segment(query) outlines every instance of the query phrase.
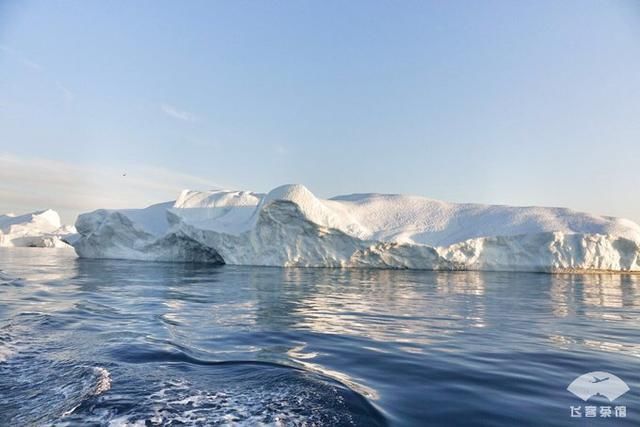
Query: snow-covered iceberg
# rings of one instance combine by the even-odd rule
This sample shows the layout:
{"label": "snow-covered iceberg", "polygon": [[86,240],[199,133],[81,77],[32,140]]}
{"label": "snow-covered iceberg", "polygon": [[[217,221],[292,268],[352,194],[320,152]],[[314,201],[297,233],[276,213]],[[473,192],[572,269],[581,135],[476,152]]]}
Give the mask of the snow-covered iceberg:
{"label": "snow-covered iceberg", "polygon": [[417,196],[371,194],[360,194],[319,199],[302,185],[284,185],[264,194],[242,191],[183,191],[176,201],[135,210],[101,210],[81,215],[76,224],[80,237],[74,245],[79,257],[211,262],[244,265],[316,267],[362,267],[452,270],[537,271],[546,272],[571,271],[640,271],[640,226],[629,220],[592,215],[561,208],[524,207],[449,203]]}
{"label": "snow-covered iceberg", "polygon": [[75,228],[72,226],[63,226],[57,212],[53,210],[49,209],[48,210],[40,211],[17,216],[12,214],[0,215],[0,247],[44,247],[53,248],[70,247],[67,243],[73,241],[75,236]]}

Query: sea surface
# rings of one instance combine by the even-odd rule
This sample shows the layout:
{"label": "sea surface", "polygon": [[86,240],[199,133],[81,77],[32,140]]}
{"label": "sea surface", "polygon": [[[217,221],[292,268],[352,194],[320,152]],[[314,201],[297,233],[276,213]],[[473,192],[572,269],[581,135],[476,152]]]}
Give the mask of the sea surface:
{"label": "sea surface", "polygon": [[[293,269],[152,263],[112,260],[79,260],[70,250],[2,249],[0,253],[0,396],[0,426],[64,425],[73,426],[283,425],[318,426],[343,425],[570,426],[583,425],[640,426],[640,277],[631,275],[547,275],[543,274],[320,269]],[[585,402],[566,389],[577,376],[599,370],[619,377],[631,389],[613,402],[600,395]],[[571,418],[571,407],[579,407],[582,418]]]}

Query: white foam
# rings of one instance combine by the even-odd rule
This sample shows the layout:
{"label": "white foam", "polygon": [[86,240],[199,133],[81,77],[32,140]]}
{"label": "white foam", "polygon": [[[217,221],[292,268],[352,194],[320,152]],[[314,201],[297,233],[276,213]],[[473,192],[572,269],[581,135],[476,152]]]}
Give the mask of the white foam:
{"label": "white foam", "polygon": [[351,416],[346,409],[344,400],[329,387],[312,383],[296,383],[290,384],[283,382],[269,385],[255,384],[245,390],[240,383],[225,390],[212,391],[204,390],[187,380],[177,380],[160,384],[161,388],[140,401],[132,413],[113,418],[111,413],[104,413],[101,423],[107,421],[110,427],[141,426],[148,422],[154,425],[195,425],[214,424],[251,426],[258,425],[321,425],[321,421],[333,418],[343,420]]}
{"label": "white foam", "polygon": [[12,347],[9,344],[0,342],[0,363],[6,362],[8,360],[14,355],[16,354],[16,350]]}
{"label": "white foam", "polygon": [[98,379],[96,384],[95,389],[93,394],[97,396],[107,391],[111,388],[111,377],[109,372],[105,368],[99,367],[94,367],[93,370],[98,375]]}

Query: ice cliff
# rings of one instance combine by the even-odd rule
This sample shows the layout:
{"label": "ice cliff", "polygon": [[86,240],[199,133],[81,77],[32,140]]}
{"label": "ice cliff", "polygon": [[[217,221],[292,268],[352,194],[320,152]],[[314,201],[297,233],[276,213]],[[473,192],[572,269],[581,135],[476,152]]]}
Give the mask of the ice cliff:
{"label": "ice cliff", "polygon": [[587,214],[561,208],[523,207],[449,203],[416,196],[371,194],[360,194],[320,199],[302,185],[284,185],[264,194],[242,191],[183,191],[176,201],[151,206],[145,209],[119,210],[101,210],[81,215],[75,225],[80,237],[74,245],[79,257],[177,261],[197,261],[245,265],[318,267],[361,267],[454,270],[537,271],[544,272],[575,271],[640,271],[640,226],[629,220]]}
{"label": "ice cliff", "polygon": [[48,209],[49,210],[40,211],[17,216],[12,214],[0,215],[0,247],[68,247],[66,239],[72,240],[75,232],[74,226],[62,226],[58,213],[54,210]]}

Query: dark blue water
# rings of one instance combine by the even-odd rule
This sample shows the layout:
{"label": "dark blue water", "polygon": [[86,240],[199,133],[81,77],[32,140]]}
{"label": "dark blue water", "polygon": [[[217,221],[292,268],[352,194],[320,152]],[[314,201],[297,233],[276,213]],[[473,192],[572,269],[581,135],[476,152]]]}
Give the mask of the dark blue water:
{"label": "dark blue water", "polygon": [[[75,259],[73,252],[36,249],[9,249],[0,251],[0,269],[20,280],[0,279],[0,425],[268,425],[467,425],[498,426],[531,425],[639,425],[640,419],[640,277],[627,275],[545,275],[539,274],[261,268]],[[607,371],[623,379],[632,390],[612,403],[599,396],[585,405],[626,406],[626,417],[571,419],[569,407],[586,404],[565,389],[574,378],[589,371]]]}

